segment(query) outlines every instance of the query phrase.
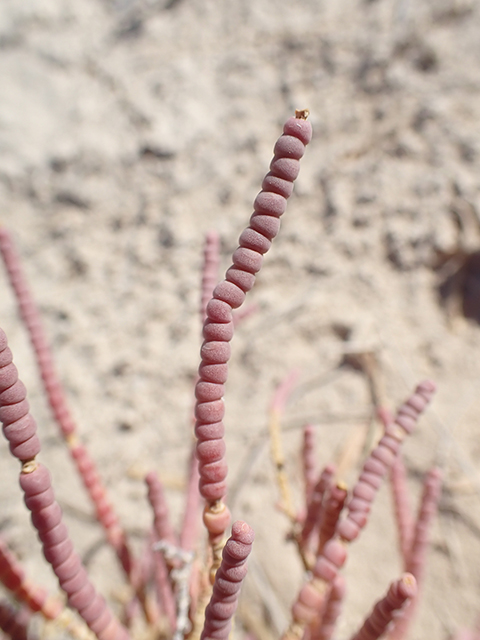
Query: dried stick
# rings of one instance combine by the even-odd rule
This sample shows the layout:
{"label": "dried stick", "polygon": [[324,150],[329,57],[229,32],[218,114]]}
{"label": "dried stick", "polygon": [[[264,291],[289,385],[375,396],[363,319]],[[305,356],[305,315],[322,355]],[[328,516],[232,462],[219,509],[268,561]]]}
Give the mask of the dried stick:
{"label": "dried stick", "polygon": [[204,342],[201,349],[201,361],[195,393],[197,401],[195,407],[197,446],[200,478],[199,487],[206,504],[203,520],[209,534],[209,539],[213,554],[212,576],[219,563],[224,533],[230,520],[229,510],[225,505],[227,467],[225,459],[224,427],[223,423],[224,411],[223,395],[228,373],[228,363],[230,356],[230,342],[233,336],[233,321],[232,310],[241,306],[247,293],[254,285],[255,275],[260,269],[263,259],[280,227],[280,217],[286,210],[286,199],[292,194],[293,182],[299,173],[299,162],[311,137],[311,126],[305,119],[309,113],[304,111],[289,119],[284,126],[284,133],[276,143],[269,173],[263,181],[262,190],[255,199],[254,210],[249,227],[240,235],[239,248],[233,253],[233,264],[226,273],[226,279],[215,287],[212,298],[206,308],[206,319],[203,329]]}
{"label": "dried stick", "polygon": [[269,428],[271,447],[271,453],[275,468],[275,472],[281,498],[280,508],[289,518],[294,527],[297,522],[296,513],[294,508],[289,484],[287,475],[285,471],[285,462],[281,439],[281,431],[280,422],[288,399],[297,381],[299,374],[298,370],[292,370],[276,388],[270,408],[268,424]]}
{"label": "dried stick", "polygon": [[26,506],[31,511],[33,524],[37,531],[43,546],[43,552],[46,559],[52,566],[62,589],[67,593],[69,605],[75,608],[90,628],[100,640],[125,640],[129,637],[126,629],[114,618],[102,596],[98,594],[90,581],[78,555],[74,550],[66,527],[62,521],[62,511],[55,498],[48,470],[34,459],[40,451],[40,443],[36,433],[36,424],[30,413],[24,385],[18,378],[18,372],[12,361],[12,354],[8,346],[5,334],[0,328],[0,420],[3,425],[3,432],[13,456],[18,458],[22,464],[20,484],[24,493]]}
{"label": "dried stick", "polygon": [[78,442],[77,428],[68,406],[63,389],[55,369],[51,352],[42,324],[40,314],[29,287],[17,252],[10,234],[4,227],[0,226],[0,252],[6,268],[11,286],[15,294],[21,317],[28,332],[49,404],[62,435],[67,444],[71,456],[94,507],[97,519],[103,528],[108,541],[114,549],[128,578],[132,576],[133,567],[131,554],[126,541],[126,537],[97,470],[96,466],[85,447]]}
{"label": "dried stick", "polygon": [[391,585],[385,597],[376,604],[359,631],[350,640],[376,640],[383,635],[394,618],[394,616],[405,604],[415,598],[417,591],[417,586],[415,578],[412,574],[406,573],[398,580]]}
{"label": "dried stick", "polygon": [[247,559],[252,547],[254,536],[253,530],[244,522],[238,521],[232,525],[232,533],[223,550],[221,563],[215,577],[212,596],[205,612],[205,623],[200,640],[227,640],[230,632],[233,616],[237,608],[239,592],[247,571]]}

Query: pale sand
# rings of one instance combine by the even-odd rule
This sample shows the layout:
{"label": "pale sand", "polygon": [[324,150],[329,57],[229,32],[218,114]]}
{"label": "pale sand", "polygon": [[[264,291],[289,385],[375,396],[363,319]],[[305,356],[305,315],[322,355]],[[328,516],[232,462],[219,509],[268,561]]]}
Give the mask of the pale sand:
{"label": "pale sand", "polygon": [[[295,551],[283,542],[288,524],[274,506],[278,498],[268,453],[266,414],[274,387],[294,366],[301,370],[299,387],[286,411],[284,446],[298,504],[302,488],[298,451],[304,422],[318,423],[319,464],[326,464],[349,438],[368,424],[372,410],[366,378],[351,368],[338,368],[346,350],[376,352],[388,404],[393,407],[424,377],[436,379],[440,390],[431,410],[405,448],[413,500],[418,498],[421,476],[433,463],[444,467],[445,480],[440,515],[435,522],[421,606],[411,638],[443,638],[462,624],[472,625],[478,613],[480,538],[477,413],[479,408],[480,327],[458,318],[449,323],[437,300],[437,275],[431,268],[437,251],[454,249],[458,241],[457,219],[468,225],[480,211],[480,51],[478,3],[449,0],[433,3],[402,0],[304,2],[179,0],[175,2],[85,0],[81,2],[4,0],[0,7],[0,218],[13,232],[34,290],[80,432],[104,473],[122,519],[138,547],[151,518],[141,477],[155,467],[168,487],[172,511],[178,515],[191,431],[192,387],[198,361],[200,334],[198,311],[200,267],[204,233],[213,227],[221,234],[223,270],[248,219],[282,124],[295,108],[309,107],[314,131],[284,223],[249,299],[258,309],[236,332],[226,397],[227,442],[234,516],[249,521],[257,534],[248,593],[255,617],[281,630],[302,577]],[[42,459],[49,467],[74,540],[89,562],[95,581],[108,597],[120,581],[111,552],[105,547],[42,396],[28,343],[2,270],[0,325],[6,330],[44,442]],[[400,570],[388,488],[380,493],[368,529],[352,550],[346,570],[350,593],[337,637],[347,637]],[[17,485],[18,466],[1,443],[1,530],[35,577],[55,590],[55,583],[31,532]],[[478,225],[466,232],[469,251],[480,247]],[[255,593],[264,580],[271,582],[263,607]]]}

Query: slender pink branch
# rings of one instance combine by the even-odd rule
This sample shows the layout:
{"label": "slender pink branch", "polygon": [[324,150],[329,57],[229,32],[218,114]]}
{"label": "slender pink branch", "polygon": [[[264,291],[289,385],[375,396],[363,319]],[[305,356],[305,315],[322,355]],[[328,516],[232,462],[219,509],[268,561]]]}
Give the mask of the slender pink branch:
{"label": "slender pink branch", "polygon": [[[337,539],[332,539],[326,543],[322,555],[317,560],[312,569],[312,577],[302,588],[292,608],[293,626],[298,627],[303,627],[322,620],[332,585],[337,577],[339,571],[346,561],[347,553],[345,546]],[[299,636],[290,629],[282,636],[286,638]]]}
{"label": "slender pink branch", "polygon": [[276,388],[272,400],[270,410],[279,414],[283,414],[289,398],[298,380],[300,373],[298,369],[293,369],[281,382]]}
{"label": "slender pink branch", "polygon": [[[389,476],[394,506],[394,511],[399,540],[399,546],[406,571],[407,556],[410,548],[413,531],[413,518],[409,503],[407,485],[407,475],[401,452],[399,452],[390,470]],[[377,415],[386,430],[393,423],[394,417],[389,409],[380,405],[377,409]]]}
{"label": "slender pink branch", "polygon": [[148,490],[148,497],[154,516],[154,527],[158,540],[165,540],[169,542],[173,545],[177,545],[177,539],[170,521],[168,506],[164,492],[163,486],[156,472],[152,471],[146,475],[145,480]]}
{"label": "slender pink branch", "polygon": [[25,610],[19,610],[14,607],[6,600],[0,600],[0,629],[13,640],[32,640],[32,635],[28,633],[29,615]]}
{"label": "slender pink branch", "polygon": [[431,525],[437,511],[441,491],[442,477],[441,471],[437,468],[433,468],[427,474],[424,481],[423,493],[416,522],[414,534],[410,552],[407,563],[408,571],[414,575],[418,583],[422,583],[426,562],[426,555],[428,550],[429,544]]}
{"label": "slender pink branch", "polygon": [[406,573],[398,580],[391,585],[385,597],[377,603],[359,631],[350,640],[376,640],[384,634],[394,617],[405,604],[416,596],[417,590],[416,580],[412,574]]}
{"label": "slender pink branch", "polygon": [[154,565],[155,585],[158,601],[167,619],[171,630],[174,630],[176,625],[176,606],[174,593],[169,578],[169,572],[165,558],[159,551],[154,554]]}
{"label": "slender pink branch", "polygon": [[317,556],[321,556],[326,543],[333,538],[342,511],[348,494],[346,485],[339,483],[331,486],[323,505],[319,527],[319,539],[318,543]]}
{"label": "slender pink branch", "polygon": [[200,479],[199,485],[201,494],[208,504],[204,513],[204,523],[209,533],[212,547],[222,538],[229,519],[229,511],[222,503],[226,493],[227,465],[225,461],[224,426],[224,385],[227,379],[230,354],[230,342],[233,336],[233,320],[232,311],[239,308],[255,282],[255,274],[260,270],[263,259],[280,227],[280,216],[286,211],[286,199],[292,194],[293,182],[299,173],[299,162],[311,137],[311,126],[304,118],[307,114],[298,112],[298,117],[291,118],[284,124],[284,133],[276,143],[269,174],[264,179],[261,191],[255,199],[254,210],[249,227],[240,235],[239,248],[233,253],[233,264],[226,273],[226,279],[215,287],[212,298],[206,308],[206,319],[203,330],[204,342],[201,349],[201,361],[195,395],[197,400],[195,409],[197,445]]}
{"label": "slender pink branch", "polygon": [[246,305],[238,310],[233,316],[233,324],[235,329],[242,324],[245,320],[258,311],[258,304],[254,303]]}
{"label": "slender pink branch", "polygon": [[336,470],[334,464],[328,464],[322,471],[313,491],[312,498],[308,507],[307,512],[300,537],[302,545],[306,545],[315,527],[320,520],[323,501],[325,496],[331,487]]}
{"label": "slender pink branch", "polygon": [[255,532],[245,523],[237,520],[232,527],[232,533],[223,550],[221,564],[216,574],[212,596],[205,612],[205,622],[202,634],[201,640],[213,639],[218,640],[228,640],[233,617],[237,607],[239,592],[247,571],[247,559],[252,547]]}
{"label": "slender pink branch", "polygon": [[411,544],[413,533],[413,521],[408,496],[406,471],[401,452],[397,456],[390,470],[390,482],[392,490],[395,518],[396,519],[400,551],[403,559],[405,570],[407,570],[407,559]]}
{"label": "slender pink branch", "polygon": [[320,623],[312,628],[310,634],[310,640],[330,640],[335,630],[337,621],[340,616],[346,593],[346,582],[344,576],[340,574],[333,580],[331,589],[325,606],[325,610]]}
{"label": "slender pink branch", "polygon": [[435,391],[435,385],[430,381],[424,381],[418,385],[415,391],[400,408],[397,413],[394,424],[387,426],[384,435],[365,463],[357,483],[353,490],[353,495],[348,504],[348,516],[337,525],[337,534],[346,541],[351,541],[355,539],[366,525],[373,500],[387,472],[393,464],[397,456],[404,437],[412,432],[420,416],[424,411],[429,403]]}
{"label": "slender pink branch", "polygon": [[51,564],[62,589],[67,593],[69,605],[76,609],[87,624],[100,640],[124,640],[129,637],[127,632],[113,616],[102,597],[98,594],[90,581],[78,555],[74,550],[66,527],[62,521],[62,511],[55,498],[48,470],[34,459],[40,451],[40,443],[36,434],[36,424],[29,412],[29,407],[24,386],[18,378],[18,372],[12,361],[12,355],[4,332],[0,329],[0,420],[3,424],[3,432],[9,443],[11,453],[22,462],[22,470],[20,476],[20,484],[24,493],[26,506],[31,512],[32,522],[38,533],[46,560]]}
{"label": "slender pink branch", "polygon": [[[155,539],[166,541],[175,547],[177,544],[177,537],[171,525],[169,516],[168,507],[162,484],[156,472],[152,471],[147,474],[145,479],[148,489],[148,497],[154,516],[154,523]],[[155,584],[158,602],[166,616],[172,630],[175,629],[176,619],[176,609],[175,598],[169,578],[170,571],[164,556],[160,551],[154,552],[154,568]]]}
{"label": "slender pink branch", "polygon": [[115,550],[126,575],[130,578],[133,569],[131,554],[126,541],[126,537],[93,461],[85,447],[79,444],[75,436],[77,428],[68,406],[62,386],[56,372],[51,352],[42,324],[40,314],[29,287],[17,252],[10,234],[4,227],[0,226],[0,251],[13,289],[16,297],[21,317],[27,329],[34,352],[46,395],[50,406],[61,433],[67,443],[71,456],[94,507],[97,519],[105,531],[107,540]]}
{"label": "slender pink branch", "polygon": [[131,552],[127,543],[125,533],[113,508],[112,504],[108,498],[106,489],[97,470],[96,466],[87,449],[74,438],[70,437],[69,446],[70,454],[75,463],[81,479],[94,507],[96,518],[104,530],[107,540],[114,549],[124,571],[131,582],[134,570],[134,565]]}
{"label": "slender pink branch", "polygon": [[391,411],[387,407],[383,406],[377,406],[376,411],[377,417],[385,429],[394,422],[394,417]]}
{"label": "slender pink branch", "polygon": [[305,505],[307,509],[311,501],[315,487],[317,475],[316,468],[315,433],[315,427],[311,424],[306,424],[303,430],[302,462],[305,492]]}
{"label": "slender pink branch", "polygon": [[456,632],[453,636],[451,636],[449,640],[480,640],[480,630],[462,628]]}
{"label": "slender pink branch", "polygon": [[346,558],[346,551],[344,543],[356,539],[362,529],[367,523],[371,505],[384,476],[393,463],[398,453],[400,444],[405,436],[412,432],[419,418],[429,403],[435,391],[435,385],[429,381],[424,381],[418,385],[415,391],[399,409],[394,423],[388,426],[384,435],[365,463],[348,505],[348,516],[337,523],[335,537],[327,542],[312,571],[312,578],[304,585],[292,609],[292,623],[283,636],[284,640],[301,637],[303,629],[314,621],[316,617],[321,616],[325,607],[326,597],[331,586]]}
{"label": "slender pink branch", "polygon": [[204,256],[201,286],[201,321],[204,322],[207,316],[206,311],[207,305],[211,298],[214,289],[219,280],[220,250],[220,242],[218,234],[215,230],[211,230],[205,235]]}
{"label": "slender pink branch", "polygon": [[[423,491],[410,550],[407,559],[406,566],[408,571],[414,575],[420,589],[422,585],[430,539],[430,533],[432,522],[435,516],[441,491],[441,483],[442,479],[441,472],[438,468],[433,468],[427,474],[424,481]],[[406,637],[407,632],[413,620],[418,602],[418,593],[410,602],[396,622],[394,628],[389,636],[390,640],[401,640]]]}
{"label": "slender pink branch", "polygon": [[53,598],[49,597],[47,591],[42,587],[35,584],[28,579],[23,568],[20,563],[9,549],[4,540],[0,536],[0,582],[15,595],[17,599],[25,604],[33,612],[40,612],[46,619],[54,619],[60,614],[63,609],[61,602]]}

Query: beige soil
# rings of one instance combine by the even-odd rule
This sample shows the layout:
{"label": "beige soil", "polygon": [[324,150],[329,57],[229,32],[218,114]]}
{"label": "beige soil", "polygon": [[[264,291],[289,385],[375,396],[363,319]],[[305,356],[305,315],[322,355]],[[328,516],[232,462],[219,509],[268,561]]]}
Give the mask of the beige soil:
{"label": "beige soil", "polygon": [[[261,640],[278,637],[303,576],[294,549],[284,542],[288,522],[274,509],[278,497],[269,456],[266,413],[275,385],[297,366],[301,379],[284,416],[284,446],[297,504],[301,505],[300,443],[302,426],[309,420],[316,425],[319,467],[335,457],[344,444],[367,429],[373,412],[366,375],[341,363],[348,352],[375,352],[388,406],[395,407],[421,378],[432,377],[440,387],[434,405],[404,449],[414,506],[424,472],[435,463],[444,469],[444,486],[417,620],[409,638],[444,638],[463,625],[473,625],[480,610],[479,412],[480,326],[458,315],[458,299],[452,298],[450,319],[438,301],[439,274],[432,268],[440,252],[480,250],[480,6],[475,0],[300,0],[291,3],[278,0],[81,0],[3,0],[0,6],[0,219],[13,233],[35,293],[79,429],[103,473],[121,517],[138,551],[151,519],[142,478],[153,467],[166,484],[174,519],[179,520],[191,433],[192,390],[200,341],[198,306],[203,237],[210,228],[221,235],[223,271],[249,216],[283,121],[297,108],[309,107],[315,133],[280,232],[249,299],[257,311],[242,323],[235,337],[226,399],[231,510],[254,526],[257,536],[243,611],[270,630]],[[49,466],[71,533],[99,588],[114,602],[122,582],[45,404],[26,335],[2,270],[0,324],[6,330],[41,433],[43,461]],[[381,493],[364,536],[351,549],[347,570],[349,594],[337,637],[345,639],[401,570],[387,487]],[[36,579],[56,589],[54,578],[43,561],[17,487],[18,465],[3,442],[0,454],[1,530]],[[479,277],[471,276],[471,302],[478,301]]]}

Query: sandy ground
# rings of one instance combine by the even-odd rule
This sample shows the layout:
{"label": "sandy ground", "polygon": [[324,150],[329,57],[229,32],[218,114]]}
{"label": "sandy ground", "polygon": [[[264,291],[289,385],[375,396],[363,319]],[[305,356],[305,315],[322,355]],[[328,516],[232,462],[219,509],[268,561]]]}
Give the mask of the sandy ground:
{"label": "sandy ground", "polygon": [[[257,537],[244,607],[277,636],[287,622],[289,606],[301,583],[301,569],[294,550],[284,542],[288,522],[274,508],[278,498],[268,451],[267,410],[275,385],[297,366],[301,377],[284,417],[284,446],[295,495],[301,501],[301,477],[298,454],[304,422],[316,423],[319,466],[334,458],[343,445],[369,425],[373,407],[365,374],[342,364],[347,352],[374,352],[388,405],[394,408],[422,377],[435,378],[440,389],[434,405],[404,449],[413,501],[418,499],[422,474],[435,463],[444,469],[444,486],[418,618],[409,638],[445,638],[461,625],[473,625],[478,614],[480,541],[478,434],[480,338],[478,322],[462,318],[459,286],[449,300],[450,315],[438,301],[441,278],[475,262],[467,257],[480,248],[480,9],[476,0],[354,0],[241,0],[86,0],[74,3],[63,0],[3,0],[0,6],[0,220],[12,231],[36,296],[81,435],[103,471],[122,520],[139,550],[151,518],[141,477],[155,467],[167,485],[173,517],[179,517],[190,440],[192,396],[200,339],[198,308],[203,235],[212,227],[220,232],[223,269],[247,220],[284,120],[297,108],[309,107],[315,133],[279,235],[249,299],[257,308],[236,333],[226,400],[231,503],[234,514],[253,524]],[[14,301],[2,271],[0,323],[7,333],[41,430],[43,460],[49,467],[72,534],[102,592],[114,599],[120,578],[46,407],[24,329],[19,322]],[[381,493],[368,528],[352,549],[347,568],[349,594],[337,637],[345,639],[401,570],[388,491]],[[34,576],[55,590],[55,583],[37,548],[17,486],[18,465],[3,442],[0,454],[1,530]],[[477,313],[479,275],[471,268],[466,279],[470,315]],[[440,273],[433,268],[440,255],[458,252]]]}

